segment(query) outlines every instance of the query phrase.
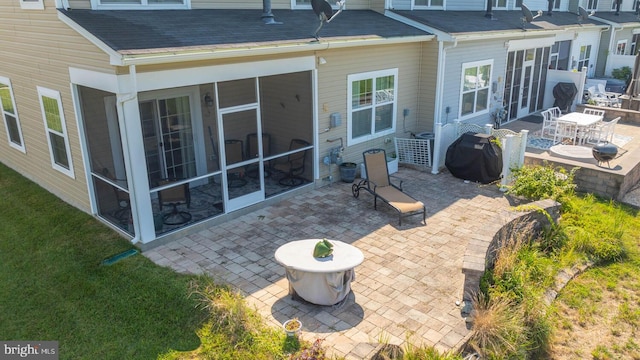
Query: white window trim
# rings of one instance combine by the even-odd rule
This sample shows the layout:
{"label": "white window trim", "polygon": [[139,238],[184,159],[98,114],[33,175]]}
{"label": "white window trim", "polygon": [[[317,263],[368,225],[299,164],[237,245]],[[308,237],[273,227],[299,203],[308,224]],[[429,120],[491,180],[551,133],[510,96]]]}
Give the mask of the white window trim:
{"label": "white window trim", "polygon": [[[398,68],[390,69],[348,75],[347,80],[348,84],[347,95],[347,144],[348,146],[357,144],[389,135],[395,134],[396,128],[396,122],[397,118],[396,114],[397,110],[398,82]],[[353,111],[352,104],[352,82],[367,79],[373,79],[374,87],[376,78],[390,75],[394,76],[394,93],[392,117],[392,124],[390,129],[389,129],[368,135],[356,138],[352,138],[352,115]],[[375,109],[375,95],[371,107]],[[376,124],[372,123],[372,128]]]}
{"label": "white window trim", "polygon": [[496,5],[492,7],[494,11],[495,10],[506,10],[508,9],[509,1],[507,0],[505,0],[505,5],[503,6],[498,6],[499,2],[498,0],[494,0],[496,3]]}
{"label": "white window trim", "polygon": [[429,1],[429,5],[417,5],[415,4],[415,0],[411,0],[411,10],[442,10],[444,9],[446,4],[446,0],[443,0],[443,5],[439,6],[435,6],[431,5],[432,0],[427,0]]}
{"label": "white window trim", "polygon": [[19,0],[20,2],[20,6],[22,9],[29,10],[44,10],[44,0],[26,1],[28,0]]}
{"label": "white window trim", "polygon": [[[37,88],[43,121],[44,122],[45,134],[49,148],[51,163],[53,168],[67,175],[72,178],[75,178],[72,159],[64,114],[60,93],[57,91],[38,86]],[[56,99],[60,114],[61,125],[63,133],[59,133],[56,131],[49,129],[47,122],[43,101],[42,103],[42,97],[47,97]],[[49,135],[50,132],[63,137],[64,139],[67,158],[69,165],[68,169],[55,163],[54,153]]]}
{"label": "white window trim", "polygon": [[[311,4],[299,4],[298,5],[297,0],[291,0],[291,9],[300,10],[305,10],[312,9],[312,8]],[[335,1],[331,2],[332,1],[328,1],[334,11],[338,9],[338,7],[335,3]],[[348,5],[346,2],[343,7],[343,9],[346,9]]]}
{"label": "white window trim", "polygon": [[[487,114],[490,112],[491,92],[491,81],[494,69],[494,59],[490,59],[486,60],[464,63],[462,64],[460,89],[459,96],[458,117],[460,120],[472,118],[481,115]],[[488,78],[488,82],[487,86],[482,88],[487,88],[489,92],[487,99],[486,109],[477,112],[473,112],[466,115],[462,115],[462,108],[464,88],[464,80],[465,69],[473,67],[478,67],[488,65],[491,67],[490,73]],[[477,94],[478,89],[474,90]]]}
{"label": "white window trim", "polygon": [[6,129],[8,142],[10,146],[26,154],[26,150],[24,140],[21,128],[21,124],[19,119],[16,105],[12,87],[10,79],[0,76],[0,83],[8,86],[13,108],[15,113],[9,113],[15,119],[18,130],[18,137],[19,135],[21,146],[13,142],[10,135],[6,115],[8,112],[5,112],[3,108],[0,102],[0,111],[4,120],[5,127]]}
{"label": "white window trim", "polygon": [[112,3],[102,4],[102,0],[91,0],[91,8],[94,10],[100,9],[101,10],[143,10],[158,9],[162,10],[185,9],[191,9],[191,0],[181,0],[183,4],[148,4],[148,0],[136,0],[141,2],[138,4],[114,4]]}
{"label": "white window trim", "polygon": [[[616,44],[615,53],[617,55],[625,55],[626,50],[628,42],[626,39],[624,40],[618,40]],[[618,50],[620,45],[624,45],[624,47],[622,53],[619,53]]]}

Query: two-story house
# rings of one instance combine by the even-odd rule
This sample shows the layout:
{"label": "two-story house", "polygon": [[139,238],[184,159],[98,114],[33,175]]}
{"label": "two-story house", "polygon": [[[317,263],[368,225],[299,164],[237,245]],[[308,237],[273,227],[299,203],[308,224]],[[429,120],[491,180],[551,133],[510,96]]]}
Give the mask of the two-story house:
{"label": "two-story house", "polygon": [[[435,129],[437,124],[458,120],[481,124],[490,122],[497,109],[507,109],[503,122],[513,121],[552,105],[549,86],[552,71],[586,69],[588,77],[599,73],[603,63],[601,45],[609,46],[626,32],[593,16],[577,16],[579,6],[587,11],[613,8],[610,0],[533,0],[524,6],[521,0],[464,0],[348,0],[338,16],[322,25],[309,0],[242,1],[192,0],[10,0],[0,3],[0,93],[6,141],[0,141],[0,160],[76,207],[94,215],[138,243],[147,244],[159,238],[168,240],[221,222],[254,207],[317,186],[328,185],[337,174],[336,161],[360,162],[363,150],[380,147],[393,151],[390,139]],[[624,3],[622,10],[628,16],[631,5]],[[337,13],[340,5],[333,4],[332,12]]]}
{"label": "two-story house", "polygon": [[492,12],[488,12],[484,1],[440,2],[440,6],[418,6],[416,1],[393,1],[393,8],[387,11],[390,17],[436,34],[439,45],[440,59],[436,106],[436,120],[447,121],[454,119],[483,123],[499,108],[505,107],[507,114],[502,123],[523,117],[552,105],[553,98],[545,100],[548,69],[577,70],[587,69],[587,76],[593,76],[600,42],[600,34],[610,27],[591,18],[578,19],[576,2],[562,1],[530,1],[526,5],[534,16],[533,21],[527,21],[521,1],[493,0]]}
{"label": "two-story house", "polygon": [[315,37],[320,21],[308,0],[253,1],[179,0],[10,0],[0,3],[0,92],[4,122],[0,153],[1,161],[71,204],[99,218],[136,242],[145,245],[159,238],[170,239],[221,221],[242,211],[330,181],[336,172],[335,160],[360,161],[363,150],[375,147],[393,148],[388,139],[416,131],[419,119],[433,119],[438,46],[432,34],[384,16],[383,1],[350,0],[341,14],[322,27]]}
{"label": "two-story house", "polygon": [[631,0],[615,1],[607,2],[601,1],[596,12],[593,17],[606,24],[610,25],[608,29],[602,34],[601,47],[598,57],[596,72],[596,76],[601,77],[603,76],[610,77],[613,70],[625,67],[633,68],[636,54],[638,50],[637,46],[640,38],[640,1],[636,0]]}

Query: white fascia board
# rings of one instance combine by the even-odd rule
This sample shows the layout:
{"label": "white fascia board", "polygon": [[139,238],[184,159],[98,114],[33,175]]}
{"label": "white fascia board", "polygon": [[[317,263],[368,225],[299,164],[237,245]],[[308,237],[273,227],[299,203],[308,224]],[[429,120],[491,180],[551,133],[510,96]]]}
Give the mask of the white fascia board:
{"label": "white fascia board", "polygon": [[93,88],[107,92],[116,93],[120,93],[118,79],[116,74],[105,73],[92,70],[70,67],[69,70],[70,80],[72,84],[84,86]]}
{"label": "white fascia board", "polygon": [[456,38],[460,41],[473,41],[493,39],[505,39],[510,40],[531,39],[544,38],[553,36],[565,30],[552,30],[528,31],[519,30],[504,32],[469,33],[457,35]]}
{"label": "white fascia board", "polygon": [[[137,73],[136,78],[136,86],[138,92],[150,91],[161,89],[196,85],[204,83],[225,81],[243,78],[267,76],[292,72],[310,71],[316,68],[316,56],[305,56],[276,60],[271,60],[228,64],[179,69],[165,70]],[[129,75],[117,75],[124,84],[129,81]]]}
{"label": "white fascia board", "polygon": [[84,28],[73,21],[60,12],[58,12],[58,19],[64,23],[84,37],[96,46],[110,57],[110,65],[122,65],[119,60],[122,56],[99,39],[90,33],[85,30]]}
{"label": "white fascia board", "polygon": [[310,51],[318,51],[330,49],[350,48],[367,46],[386,45],[418,42],[431,41],[436,36],[430,35],[419,36],[412,36],[390,39],[376,37],[345,40],[328,40],[315,43],[299,43],[264,46],[217,49],[208,49],[196,51],[190,50],[183,50],[182,52],[170,51],[161,53],[122,55],[120,66],[163,64],[180,62],[256,56],[285,54]]}
{"label": "white fascia board", "polygon": [[556,36],[549,36],[547,37],[534,38],[522,39],[513,39],[506,41],[506,46],[508,49],[508,51],[522,50],[527,49],[552,46],[556,41]]}

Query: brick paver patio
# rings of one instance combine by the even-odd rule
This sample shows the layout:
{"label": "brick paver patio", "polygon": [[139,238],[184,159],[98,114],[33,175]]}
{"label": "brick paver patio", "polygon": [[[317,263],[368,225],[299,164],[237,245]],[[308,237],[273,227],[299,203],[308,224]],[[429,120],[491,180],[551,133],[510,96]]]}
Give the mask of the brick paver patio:
{"label": "brick paver patio", "polygon": [[[396,344],[431,345],[442,351],[458,349],[464,342],[469,330],[462,311],[464,294],[477,288],[479,272],[462,269],[482,269],[487,246],[499,229],[516,216],[508,198],[494,185],[484,185],[465,182],[445,172],[437,175],[401,167],[397,177],[404,180],[403,186],[406,192],[423,201],[427,207],[426,225],[421,223],[421,216],[410,217],[397,227],[397,214],[384,204],[373,210],[373,196],[363,191],[357,200],[351,194],[351,184],[337,183],[310,191],[164,245],[145,251],[144,255],[160,265],[167,266],[184,273],[207,273],[218,281],[228,283],[241,290],[267,321],[277,326],[291,317],[298,317],[303,323],[303,337],[311,341],[322,337],[330,353],[353,359],[362,359],[372,355],[375,345],[380,341]],[[288,285],[283,267],[274,261],[274,251],[286,242],[305,238],[329,238],[349,243],[361,249],[365,257],[364,262],[356,268],[356,278],[352,285],[352,292],[342,304],[329,307],[302,303],[288,296]]]}

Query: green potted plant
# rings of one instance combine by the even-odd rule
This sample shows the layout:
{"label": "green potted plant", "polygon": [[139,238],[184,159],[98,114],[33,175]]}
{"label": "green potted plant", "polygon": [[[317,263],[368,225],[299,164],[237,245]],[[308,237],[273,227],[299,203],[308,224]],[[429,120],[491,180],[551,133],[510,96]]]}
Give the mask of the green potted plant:
{"label": "green potted plant", "polygon": [[289,338],[290,337],[297,335],[301,330],[302,324],[300,320],[296,318],[293,318],[288,320],[283,323],[283,328]]}

